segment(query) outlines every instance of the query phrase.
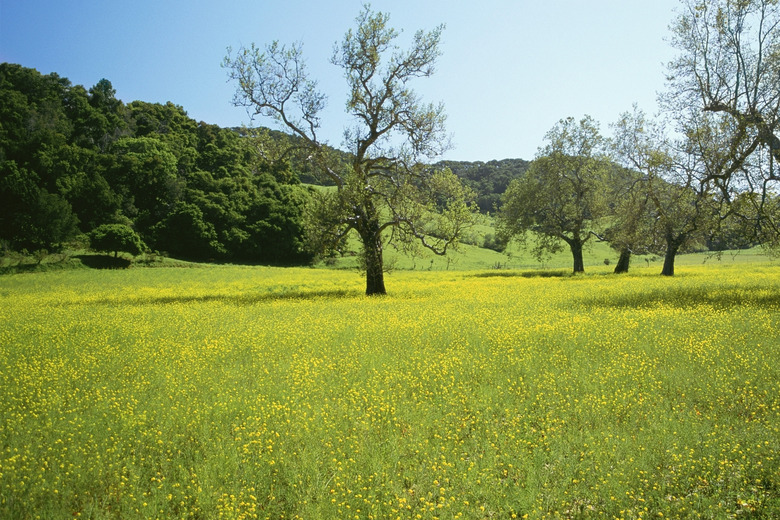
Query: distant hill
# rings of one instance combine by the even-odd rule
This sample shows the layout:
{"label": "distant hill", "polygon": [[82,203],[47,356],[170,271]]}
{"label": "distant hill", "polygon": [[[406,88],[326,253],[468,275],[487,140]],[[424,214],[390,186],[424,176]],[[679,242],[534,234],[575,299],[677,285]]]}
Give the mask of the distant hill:
{"label": "distant hill", "polygon": [[443,167],[448,167],[470,187],[477,192],[480,211],[484,213],[493,212],[498,205],[501,194],[505,192],[508,185],[513,179],[520,177],[527,171],[531,161],[520,159],[504,159],[485,162],[478,161],[474,162],[462,161],[442,161],[436,164]]}
{"label": "distant hill", "polygon": [[[449,168],[470,187],[477,192],[480,211],[484,213],[493,212],[498,205],[500,197],[505,191],[512,179],[523,176],[531,162],[523,159],[503,159],[485,162],[479,161],[440,161],[434,165],[441,168]],[[293,154],[290,158],[292,169],[296,171],[302,183],[318,185],[329,185],[329,180],[316,176],[311,169],[311,165],[301,157],[297,157]],[[301,138],[278,131],[264,128],[268,136],[281,147],[288,148],[295,145]],[[350,162],[351,153],[328,147],[339,159],[345,166]],[[242,129],[233,129],[240,133]]]}

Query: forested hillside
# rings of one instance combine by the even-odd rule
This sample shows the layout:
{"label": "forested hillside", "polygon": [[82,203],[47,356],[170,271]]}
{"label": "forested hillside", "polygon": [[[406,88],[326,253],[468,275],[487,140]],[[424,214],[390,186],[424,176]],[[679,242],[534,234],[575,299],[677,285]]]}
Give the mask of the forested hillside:
{"label": "forested hillside", "polygon": [[[309,192],[302,184],[328,184],[328,180],[317,176],[309,163],[289,151],[296,139],[281,132],[266,129],[224,128],[191,119],[182,106],[135,101],[126,104],[116,98],[112,83],[105,79],[88,89],[54,73],[46,74],[14,64],[0,63],[0,239],[5,249],[54,251],[105,224],[123,224],[133,229],[149,249],[185,259],[289,264],[306,263],[314,256],[305,246],[302,211]],[[481,212],[493,212],[509,182],[526,172],[529,162],[518,158],[485,162],[443,161],[435,166],[449,168],[476,192]],[[348,163],[348,153],[331,150],[341,163]]]}
{"label": "forested hillside", "polygon": [[441,161],[438,166],[450,168],[454,174],[461,178],[463,182],[477,193],[477,201],[480,211],[484,213],[493,212],[500,204],[500,196],[505,192],[507,187],[512,180],[521,177],[528,169],[530,162],[522,159],[505,159],[501,160],[492,160],[487,162],[449,161]]}
{"label": "forested hillside", "polygon": [[164,105],[136,101],[126,104],[116,98],[112,84],[106,79],[87,89],[55,74],[42,75],[36,70],[3,62],[0,66],[0,240],[5,248],[35,250],[55,250],[76,237],[107,223],[125,224],[137,232],[149,248],[187,259],[279,263],[306,263],[311,257],[304,247],[302,215],[308,192],[287,160],[268,156],[274,141],[264,131],[238,132],[191,119],[183,108],[169,102]]}

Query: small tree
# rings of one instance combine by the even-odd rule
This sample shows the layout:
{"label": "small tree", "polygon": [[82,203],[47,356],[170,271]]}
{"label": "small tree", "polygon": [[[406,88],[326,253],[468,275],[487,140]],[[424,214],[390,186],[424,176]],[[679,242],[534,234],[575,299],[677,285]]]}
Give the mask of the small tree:
{"label": "small tree", "polygon": [[[638,172],[616,165],[609,176],[607,191],[609,212],[606,219],[607,223],[601,235],[620,256],[614,270],[615,274],[628,273],[632,255],[636,253],[643,254],[650,250],[653,218],[651,212],[652,204],[645,185],[646,181]],[[614,157],[621,157],[617,152]]]}
{"label": "small tree", "polygon": [[140,238],[129,226],[122,224],[104,224],[95,229],[89,234],[90,240],[90,245],[93,250],[107,252],[114,252],[114,258],[117,258],[119,251],[126,252],[136,256],[145,250],[145,246]]}
{"label": "small tree", "polygon": [[336,186],[335,192],[318,194],[310,205],[311,234],[324,249],[338,248],[350,231],[356,232],[362,245],[362,264],[366,271],[366,295],[385,294],[383,252],[386,243],[395,243],[405,250],[420,245],[441,256],[456,245],[476,209],[473,192],[465,188],[449,170],[441,171],[421,164],[421,160],[436,158],[450,145],[444,128],[445,116],[442,105],[423,104],[409,85],[413,79],[432,75],[439,50],[442,26],[428,32],[417,31],[409,50],[405,51],[393,44],[399,33],[388,26],[389,16],[365,7],[356,20],[358,28],[349,31],[334,51],[332,63],[342,68],[349,88],[346,110],[355,118],[355,126],[345,131],[344,143],[351,155],[351,163],[343,169],[319,139],[320,115],[326,99],[306,73],[300,44],[288,48],[275,42],[262,50],[253,45],[225,58],[224,65],[238,85],[233,104],[246,107],[255,115],[269,117],[295,136],[321,176]]}
{"label": "small tree", "polygon": [[545,253],[553,253],[562,250],[561,241],[569,245],[573,258],[573,269],[575,273],[584,272],[583,248],[592,236],[593,226],[606,212],[606,202],[604,198],[604,179],[611,166],[602,151],[603,141],[595,121],[587,116],[578,123],[572,117],[561,121],[545,136],[548,142],[523,177],[513,180],[502,197],[502,205],[498,213],[499,233],[503,239],[514,239],[524,242],[530,230],[536,233],[535,253],[540,260]]}

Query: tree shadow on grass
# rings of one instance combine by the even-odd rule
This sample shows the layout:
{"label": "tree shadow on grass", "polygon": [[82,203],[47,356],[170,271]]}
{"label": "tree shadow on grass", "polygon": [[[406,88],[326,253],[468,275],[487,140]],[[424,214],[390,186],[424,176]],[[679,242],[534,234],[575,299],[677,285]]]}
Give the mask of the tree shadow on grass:
{"label": "tree shadow on grass", "polygon": [[209,294],[203,295],[149,296],[129,297],[118,299],[109,299],[93,300],[86,302],[79,302],[79,304],[99,305],[146,306],[158,305],[191,304],[218,302],[238,306],[247,306],[260,303],[279,301],[309,301],[319,299],[346,299],[364,295],[359,290],[338,290],[325,290],[315,291],[293,290],[281,292],[263,292],[231,295]]}
{"label": "tree shadow on grass", "polygon": [[780,292],[774,288],[757,286],[753,287],[736,286],[732,287],[672,287],[633,292],[619,295],[612,294],[589,297],[580,299],[580,303],[587,307],[596,307],[621,309],[640,308],[651,308],[661,306],[684,309],[703,305],[719,309],[728,309],[737,307],[750,306],[766,308],[780,308]]}
{"label": "tree shadow on grass", "polygon": [[78,255],[74,257],[81,261],[81,263],[87,267],[95,269],[126,269],[130,267],[132,263],[130,259],[119,257],[115,257],[107,255]]}
{"label": "tree shadow on grass", "polygon": [[566,277],[573,276],[570,270],[546,270],[524,271],[497,271],[493,272],[483,272],[474,274],[470,276],[481,278],[502,277],[542,278],[561,277]]}

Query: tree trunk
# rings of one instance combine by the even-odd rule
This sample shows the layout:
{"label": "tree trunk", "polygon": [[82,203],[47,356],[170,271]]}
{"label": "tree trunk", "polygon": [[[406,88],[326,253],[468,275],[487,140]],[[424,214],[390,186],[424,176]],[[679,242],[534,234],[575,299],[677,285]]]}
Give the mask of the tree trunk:
{"label": "tree trunk", "polygon": [[663,267],[661,275],[666,276],[674,276],[674,264],[676,255],[679,248],[679,242],[677,241],[667,239],[667,249],[665,255]]}
{"label": "tree trunk", "polygon": [[369,232],[361,236],[363,244],[363,251],[366,273],[366,296],[379,295],[385,295],[386,291],[384,281],[383,256],[383,249],[381,236],[381,232],[377,230]]}
{"label": "tree trunk", "polygon": [[621,250],[619,258],[616,266],[613,273],[617,274],[628,273],[629,269],[631,254],[630,250],[627,247]]}
{"label": "tree trunk", "polygon": [[582,241],[578,239],[575,239],[568,242],[573,256],[573,271],[575,274],[584,272],[583,250],[583,246]]}

